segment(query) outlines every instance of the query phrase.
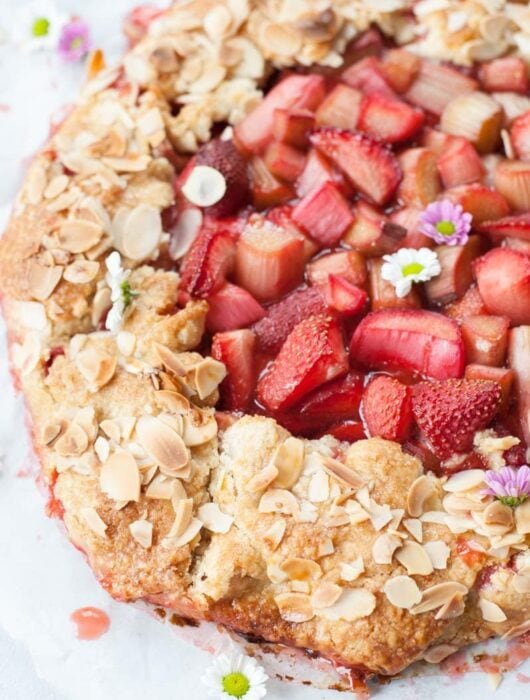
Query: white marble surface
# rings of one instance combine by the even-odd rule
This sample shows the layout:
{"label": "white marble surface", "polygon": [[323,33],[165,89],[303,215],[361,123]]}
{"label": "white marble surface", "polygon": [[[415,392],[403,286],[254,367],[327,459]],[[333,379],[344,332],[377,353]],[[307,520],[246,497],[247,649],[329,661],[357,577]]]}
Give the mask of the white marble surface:
{"label": "white marble surface", "polygon": [[[21,398],[14,395],[7,369],[3,324],[0,339],[0,452],[4,469],[0,479],[0,699],[7,700],[142,700],[147,697],[156,700],[207,700],[199,681],[210,655],[183,640],[169,625],[163,625],[141,609],[113,602],[94,580],[81,555],[67,542],[56,522],[44,517],[44,503],[32,477],[16,475],[28,467],[28,448]],[[75,95],[82,76],[81,66],[62,66],[54,56],[19,54],[7,45],[0,46],[0,231],[7,220],[10,204],[20,182],[26,162],[47,136],[50,116]],[[135,4],[130,0],[64,0],[59,4],[64,10],[80,14],[91,23],[95,41],[110,57],[117,56],[124,46],[120,28],[124,12]],[[398,681],[383,687],[376,695],[383,698],[445,698],[456,693],[473,700],[491,692],[484,674],[469,674],[457,683],[438,675]],[[96,642],[77,641],[69,616],[74,609],[91,604],[106,610],[112,620],[109,632]],[[270,681],[268,697],[274,700],[332,700],[340,697],[337,693]],[[516,681],[516,674],[507,675],[496,697],[522,697],[526,687]],[[28,0],[0,0],[0,26],[8,26],[14,9]],[[220,644],[212,630],[205,632],[214,647]]]}

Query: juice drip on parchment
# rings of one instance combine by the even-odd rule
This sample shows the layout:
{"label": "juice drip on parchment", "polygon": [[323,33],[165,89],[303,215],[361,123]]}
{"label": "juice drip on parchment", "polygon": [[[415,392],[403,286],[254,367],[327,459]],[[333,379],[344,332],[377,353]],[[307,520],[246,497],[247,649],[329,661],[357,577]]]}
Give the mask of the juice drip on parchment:
{"label": "juice drip on parchment", "polygon": [[110,620],[107,614],[98,608],[94,607],[84,607],[76,610],[70,615],[70,619],[74,622],[77,628],[77,637],[81,640],[96,640],[108,631],[110,624]]}

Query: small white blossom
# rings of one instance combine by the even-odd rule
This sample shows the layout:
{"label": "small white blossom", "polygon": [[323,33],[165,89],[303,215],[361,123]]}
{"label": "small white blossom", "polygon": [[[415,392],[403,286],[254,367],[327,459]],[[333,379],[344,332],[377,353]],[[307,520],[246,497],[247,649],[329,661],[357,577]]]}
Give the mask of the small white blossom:
{"label": "small white blossom", "polygon": [[441,268],[437,253],[427,248],[422,248],[418,250],[409,248],[403,248],[391,255],[383,256],[384,263],[381,270],[381,275],[383,279],[393,284],[399,298],[405,297],[410,292],[413,283],[425,282],[440,274]]}
{"label": "small white blossom", "polygon": [[220,700],[232,700],[236,698],[243,700],[259,700],[267,695],[266,682],[268,678],[263,668],[252,658],[235,652],[229,655],[223,654],[215,658],[214,662],[201,680],[208,689],[208,696]]}
{"label": "small white blossom", "polygon": [[61,29],[68,20],[67,16],[59,11],[53,0],[33,0],[28,3],[21,3],[20,7],[16,9],[10,23],[12,27],[12,36],[14,43],[26,51],[55,50],[58,45]]}
{"label": "small white blossom", "polygon": [[106,277],[106,281],[111,290],[111,296],[112,306],[107,315],[105,325],[107,329],[114,333],[118,332],[122,324],[126,309],[132,302],[132,298],[137,294],[131,291],[129,279],[132,270],[127,270],[122,267],[120,254],[115,251],[106,258],[106,266],[108,271]]}

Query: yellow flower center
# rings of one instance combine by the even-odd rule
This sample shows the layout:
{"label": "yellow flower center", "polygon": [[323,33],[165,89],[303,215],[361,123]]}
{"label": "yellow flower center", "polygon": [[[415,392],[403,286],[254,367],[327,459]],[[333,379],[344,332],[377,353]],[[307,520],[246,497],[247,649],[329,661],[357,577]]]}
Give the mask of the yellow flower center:
{"label": "yellow flower center", "polygon": [[222,682],[223,689],[227,694],[236,698],[243,698],[251,687],[247,677],[243,674],[239,672],[233,672],[223,677]]}
{"label": "yellow flower center", "polygon": [[39,17],[34,20],[31,30],[33,37],[43,37],[48,35],[49,31],[50,23],[48,19],[44,17]]}
{"label": "yellow flower center", "polygon": [[450,236],[454,234],[456,229],[455,224],[451,221],[443,220],[436,223],[436,230],[440,233],[445,236]]}
{"label": "yellow flower center", "polygon": [[404,277],[412,276],[420,273],[424,270],[424,266],[418,262],[413,262],[406,265],[402,267],[402,273]]}

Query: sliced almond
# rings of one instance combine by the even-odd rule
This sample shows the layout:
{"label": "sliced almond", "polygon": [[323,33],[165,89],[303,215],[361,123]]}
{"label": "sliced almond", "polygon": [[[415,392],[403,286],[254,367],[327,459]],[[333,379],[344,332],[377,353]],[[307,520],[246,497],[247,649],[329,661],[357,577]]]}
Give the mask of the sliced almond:
{"label": "sliced almond", "polygon": [[498,525],[511,529],[514,523],[513,510],[507,506],[498,501],[494,501],[489,504],[483,512],[483,520],[486,525]]}
{"label": "sliced almond", "polygon": [[319,564],[312,560],[294,557],[287,560],[280,565],[280,569],[286,574],[289,579],[306,581],[320,578],[322,575],[322,570]]}
{"label": "sliced almond", "polygon": [[423,539],[423,526],[421,521],[415,518],[413,519],[407,519],[403,520],[403,526],[417,541],[421,543]]}
{"label": "sliced almond", "polygon": [[409,575],[430,575],[433,571],[433,565],[429,556],[423,546],[416,542],[410,541],[404,543],[402,547],[395,553],[396,560],[406,568]]}
{"label": "sliced almond", "polygon": [[131,356],[134,352],[136,345],[136,336],[131,332],[121,330],[116,336],[116,342],[119,352],[123,355],[127,357]]}
{"label": "sliced almond", "polygon": [[507,633],[506,633],[501,637],[503,640],[507,640],[515,638],[524,634],[530,630],[530,619],[518,625],[513,627],[509,629]]}
{"label": "sliced almond", "polygon": [[421,601],[422,595],[414,579],[408,576],[400,575],[387,580],[383,589],[386,596],[390,603],[396,607],[403,609],[410,609]]}
{"label": "sliced almond", "polygon": [[179,377],[185,377],[187,372],[186,365],[177,357],[179,356],[167,347],[159,343],[155,343],[154,348],[157,355],[164,368],[168,371]]}
{"label": "sliced almond", "polygon": [[273,485],[277,488],[291,489],[298,480],[303,467],[304,457],[304,443],[297,438],[289,437],[277,448],[272,460],[278,471],[278,475]]}
{"label": "sliced almond", "polygon": [[338,600],[343,592],[343,588],[332,582],[325,581],[317,586],[311,597],[311,604],[314,609],[318,609],[327,608],[335,604]]}
{"label": "sliced almond", "polygon": [[78,353],[75,358],[75,363],[79,371],[88,383],[97,389],[101,388],[111,381],[115,374],[117,363],[117,358],[96,347],[90,346]]}
{"label": "sliced almond", "polygon": [[530,593],[530,571],[526,574],[519,573],[514,575],[511,582],[513,587],[517,592],[522,594],[526,594]]}
{"label": "sliced almond", "polygon": [[63,268],[60,266],[44,266],[37,263],[31,263],[28,274],[28,284],[29,290],[32,296],[39,301],[43,301],[49,298],[57,286],[63,274]]}
{"label": "sliced almond", "polygon": [[330,490],[329,475],[322,469],[320,469],[312,475],[309,481],[308,488],[308,499],[313,503],[319,503],[327,501],[329,497]]}
{"label": "sliced almond", "polygon": [[376,564],[388,565],[392,563],[392,558],[396,550],[400,547],[402,542],[400,538],[390,534],[384,533],[376,538],[372,547],[372,555],[373,559]]}
{"label": "sliced almond", "polygon": [[441,644],[428,649],[424,654],[423,659],[428,663],[435,664],[439,663],[451,655],[458,651],[458,647],[454,645],[448,644]]}
{"label": "sliced almond", "polygon": [[515,510],[515,520],[517,532],[522,535],[530,534],[530,500],[526,500],[523,504],[519,505]]}
{"label": "sliced almond", "polygon": [[180,499],[174,503],[175,508],[175,518],[167,537],[170,538],[178,538],[184,533],[192,521],[194,504],[192,498],[188,498],[184,499]]}
{"label": "sliced almond", "polygon": [[201,207],[206,207],[214,205],[222,199],[226,192],[226,180],[221,172],[209,166],[199,165],[194,167],[188,176],[181,190],[184,195],[191,203]]}
{"label": "sliced almond", "polygon": [[61,433],[67,426],[66,422],[60,419],[51,419],[44,424],[41,431],[41,440],[44,445],[48,445],[52,443]]}
{"label": "sliced almond", "polygon": [[159,406],[167,411],[178,414],[183,415],[187,414],[191,409],[189,400],[182,395],[170,390],[163,389],[155,392],[155,400]]}
{"label": "sliced almond", "polygon": [[[152,499],[158,499],[171,500],[174,494],[174,483],[176,482],[180,484],[180,482],[163,474],[157,474],[151,481],[148,486],[145,493],[146,497]],[[184,498],[186,497],[184,493]]]}
{"label": "sliced almond", "polygon": [[462,594],[456,593],[439,609],[435,615],[435,620],[440,620],[453,619],[462,615],[465,610],[465,602]]}
{"label": "sliced almond", "polygon": [[80,259],[75,261],[66,267],[63,274],[65,280],[73,284],[86,284],[92,281],[98,274],[100,267],[100,262]]}
{"label": "sliced almond", "polygon": [[465,596],[468,592],[467,587],[460,583],[455,581],[446,581],[423,590],[422,595],[422,601],[411,609],[411,614],[418,614],[435,610],[439,608],[449,601],[454,595],[459,594]]}
{"label": "sliced almond", "polygon": [[365,484],[365,480],[355,471],[337,460],[321,454],[319,457],[326,472],[341,484],[355,490],[362,488]]}
{"label": "sliced almond", "polygon": [[371,592],[362,588],[355,588],[353,589],[344,589],[342,594],[335,604],[327,608],[322,609],[319,613],[320,616],[330,620],[341,620],[352,621],[369,616],[374,610],[376,606],[376,598]]}
{"label": "sliced almond", "polygon": [[188,465],[190,458],[189,451],[178,433],[156,417],[150,416],[142,416],[138,421],[136,428],[139,443],[148,454],[159,466],[162,472],[170,476],[177,476],[178,472]]}
{"label": "sliced almond", "polygon": [[76,220],[67,220],[62,223],[57,234],[58,243],[61,248],[75,254],[85,252],[97,244],[100,240],[103,234],[103,230],[99,224],[81,219]]}
{"label": "sliced almond", "polygon": [[190,543],[199,533],[202,528],[203,524],[199,519],[192,518],[186,530],[179,536],[166,536],[161,543],[165,549],[177,549]]}
{"label": "sliced almond", "polygon": [[343,581],[352,582],[356,580],[363,574],[365,570],[363,558],[361,555],[357,559],[350,563],[342,563],[340,566],[340,576]]}
{"label": "sliced almond", "polygon": [[85,431],[78,425],[72,421],[54,444],[54,448],[57,453],[63,456],[77,456],[82,454],[88,448],[88,437]]}
{"label": "sliced almond", "polygon": [[276,520],[264,534],[263,539],[264,543],[273,551],[277,549],[281,543],[284,537],[286,529],[286,524],[285,520],[281,519],[282,520]]}
{"label": "sliced almond", "polygon": [[103,538],[106,538],[106,533],[107,525],[100,517],[95,508],[91,507],[84,507],[80,509],[80,514],[85,523],[94,533]]}
{"label": "sliced almond", "polygon": [[447,562],[450,555],[450,549],[445,542],[438,540],[435,540],[424,543],[423,547],[430,559],[433,567],[438,570],[445,570],[447,567]]}
{"label": "sliced almond", "polygon": [[216,503],[207,503],[200,506],[198,513],[198,518],[203,522],[205,527],[212,532],[216,533],[225,534],[229,531],[234,521],[234,518],[222,512]]}
{"label": "sliced almond", "polygon": [[407,499],[407,510],[410,516],[416,518],[422,515],[424,511],[424,506],[426,502],[435,492],[435,488],[431,479],[425,475],[422,475],[413,482],[408,492]]}
{"label": "sliced almond", "polygon": [[172,228],[172,233],[169,245],[169,253],[172,260],[179,260],[187,253],[196,237],[203,220],[203,214],[199,208],[191,207],[184,210],[180,215],[176,223]]}
{"label": "sliced almond", "polygon": [[101,430],[103,430],[109,439],[113,440],[118,444],[121,440],[121,429],[119,424],[117,421],[110,419],[106,419],[101,422],[100,425]]}
{"label": "sliced almond", "polygon": [[100,486],[102,491],[110,498],[117,501],[138,501],[140,496],[140,474],[136,461],[132,455],[124,450],[113,454],[109,458],[102,466],[100,476]]}
{"label": "sliced almond", "polygon": [[330,538],[326,537],[319,542],[317,553],[318,558],[326,557],[334,553],[335,549],[333,542]]}
{"label": "sliced almond", "polygon": [[185,444],[189,447],[193,447],[205,444],[215,438],[218,432],[218,425],[213,414],[197,411],[192,415],[183,416],[183,429],[182,436]]}
{"label": "sliced almond", "polygon": [[215,391],[226,376],[227,372],[224,364],[212,358],[206,358],[195,366],[193,374],[194,382],[198,395],[201,400],[209,396]]}
{"label": "sliced almond", "polygon": [[480,597],[478,603],[484,620],[489,622],[496,623],[501,623],[507,620],[507,617],[501,608],[495,603],[484,598]]}
{"label": "sliced almond", "polygon": [[121,244],[121,249],[124,255],[132,260],[141,261],[146,259],[155,253],[158,247],[162,233],[162,225],[160,213],[158,209],[143,203],[135,207],[130,213],[126,220],[123,228]]}
{"label": "sliced almond", "polygon": [[265,490],[271,484],[272,484],[278,475],[278,469],[274,464],[270,463],[262,469],[249,480],[246,485],[246,490],[250,493],[256,493]]}
{"label": "sliced almond", "polygon": [[94,449],[101,463],[106,462],[110,455],[110,448],[109,441],[100,435],[95,441],[94,445]]}
{"label": "sliced almond", "polygon": [[286,621],[297,624],[311,620],[314,616],[314,612],[312,608],[310,598],[308,595],[300,593],[284,593],[275,597],[275,601],[281,616]]}
{"label": "sliced almond", "polygon": [[480,469],[470,469],[470,470],[458,472],[450,477],[443,485],[443,490],[452,493],[463,492],[475,489],[483,484],[485,472]]}
{"label": "sliced almond", "polygon": [[130,523],[129,530],[133,539],[145,549],[149,549],[152,545],[153,533],[153,524],[145,519],[140,519]]}
{"label": "sliced almond", "polygon": [[264,493],[259,502],[258,511],[261,513],[281,513],[287,515],[297,516],[300,512],[300,507],[298,502],[294,495],[289,491],[282,489],[270,489]]}

